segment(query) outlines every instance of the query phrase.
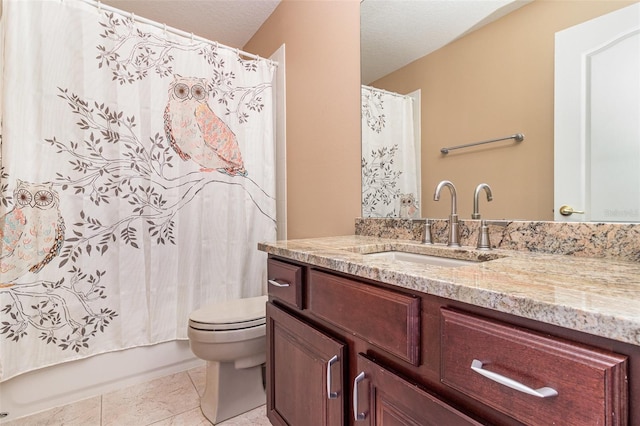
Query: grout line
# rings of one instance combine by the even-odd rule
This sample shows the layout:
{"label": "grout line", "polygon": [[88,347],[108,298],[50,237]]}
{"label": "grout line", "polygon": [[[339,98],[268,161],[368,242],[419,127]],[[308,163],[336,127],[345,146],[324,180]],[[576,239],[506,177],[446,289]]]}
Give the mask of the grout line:
{"label": "grout line", "polygon": [[189,372],[189,370],[186,370],[187,375],[191,383],[195,390],[199,397],[199,393],[196,385],[193,378]]}

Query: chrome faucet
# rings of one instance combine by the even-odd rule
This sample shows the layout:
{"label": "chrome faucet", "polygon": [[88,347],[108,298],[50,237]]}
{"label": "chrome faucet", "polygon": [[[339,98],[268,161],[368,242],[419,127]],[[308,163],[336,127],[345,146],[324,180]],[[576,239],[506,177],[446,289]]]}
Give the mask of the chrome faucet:
{"label": "chrome faucet", "polygon": [[485,220],[483,218],[480,223],[480,227],[478,235],[477,245],[476,248],[480,250],[491,250],[491,245],[489,233],[489,229]]}
{"label": "chrome faucet", "polygon": [[482,189],[484,189],[486,193],[487,197],[487,201],[492,201],[492,193],[491,189],[489,185],[485,183],[480,183],[476,188],[474,194],[473,208],[472,219],[480,219],[481,217],[479,210],[479,196]]}
{"label": "chrome faucet", "polygon": [[[479,200],[480,192],[484,189],[486,193],[488,202],[492,201],[493,198],[491,189],[489,185],[485,183],[480,183],[476,188],[474,194],[474,199],[473,208],[472,219],[480,219],[481,217],[479,210]],[[478,235],[477,245],[477,249],[482,250],[490,250],[491,246],[489,234],[489,229],[485,220],[483,218],[480,223],[480,227]]]}
{"label": "chrome faucet", "polygon": [[480,223],[480,230],[478,236],[477,249],[482,250],[492,250],[489,234],[489,230],[488,225],[492,225],[502,227],[507,227],[509,224],[509,222],[502,220],[494,221],[487,221],[482,219]]}
{"label": "chrome faucet", "polygon": [[451,247],[460,247],[459,240],[459,233],[457,209],[456,189],[452,182],[444,180],[437,185],[434,195],[434,201],[439,201],[441,191],[444,186],[448,187],[451,193],[451,213],[449,217],[449,224],[448,241],[447,245]]}
{"label": "chrome faucet", "polygon": [[432,235],[432,229],[431,231],[432,221],[429,219],[425,219],[425,230],[423,240],[423,244],[433,244]]}

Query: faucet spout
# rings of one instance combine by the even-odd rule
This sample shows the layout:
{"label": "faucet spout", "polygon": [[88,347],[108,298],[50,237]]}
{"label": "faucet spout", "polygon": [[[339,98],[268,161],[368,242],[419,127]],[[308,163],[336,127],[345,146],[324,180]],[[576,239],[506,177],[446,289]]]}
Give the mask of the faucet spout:
{"label": "faucet spout", "polygon": [[447,186],[451,194],[451,213],[449,217],[448,246],[453,247],[460,247],[459,240],[459,228],[457,210],[457,204],[456,189],[452,182],[444,180],[437,185],[434,195],[434,201],[439,201],[441,189]]}
{"label": "faucet spout", "polygon": [[457,214],[457,200],[456,189],[452,182],[447,180],[442,180],[437,186],[435,190],[434,197],[434,201],[439,201],[441,191],[443,187],[447,187],[450,191],[451,195],[451,214],[453,215]]}
{"label": "faucet spout", "polygon": [[480,183],[476,188],[474,194],[474,199],[473,208],[472,219],[480,219],[481,217],[479,210],[479,197],[482,190],[484,189],[486,193],[487,197],[487,201],[491,202],[493,198],[491,189],[489,185],[485,183]]}

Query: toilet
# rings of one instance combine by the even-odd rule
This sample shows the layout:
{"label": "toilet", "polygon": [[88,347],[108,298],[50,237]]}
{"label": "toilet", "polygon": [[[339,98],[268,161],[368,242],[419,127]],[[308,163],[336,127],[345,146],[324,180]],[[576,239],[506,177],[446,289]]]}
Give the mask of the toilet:
{"label": "toilet", "polygon": [[201,398],[201,409],[207,419],[215,424],[265,404],[266,396],[263,380],[263,369],[266,359],[266,334],[265,305],[267,301],[267,295],[250,298],[238,299],[207,305],[191,313],[189,319],[188,335],[191,351],[199,358],[207,361],[206,368],[206,382],[204,394]]}

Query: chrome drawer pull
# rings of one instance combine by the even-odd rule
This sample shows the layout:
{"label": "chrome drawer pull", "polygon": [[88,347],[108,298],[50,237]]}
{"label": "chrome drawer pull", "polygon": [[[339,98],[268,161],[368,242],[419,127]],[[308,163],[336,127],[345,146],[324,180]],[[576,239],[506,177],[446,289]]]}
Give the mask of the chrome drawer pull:
{"label": "chrome drawer pull", "polygon": [[509,378],[493,372],[483,369],[483,365],[481,361],[474,359],[471,365],[472,370],[491,380],[508,387],[527,394],[542,398],[550,397],[558,395],[558,393],[555,389],[548,387],[544,387],[537,389],[533,389],[521,383]]}
{"label": "chrome drawer pull", "polygon": [[275,279],[268,279],[268,283],[275,286],[280,287],[289,287],[290,285],[289,283],[285,282],[279,282]]}
{"label": "chrome drawer pull", "polygon": [[332,384],[331,375],[331,367],[334,363],[338,361],[338,357],[339,356],[335,355],[328,361],[326,371],[327,391],[328,399],[335,399],[339,396],[337,392],[332,392],[331,389],[332,387],[331,382]]}
{"label": "chrome drawer pull", "polygon": [[361,421],[365,419],[367,415],[363,412],[360,414],[358,408],[358,383],[364,380],[365,376],[365,372],[361,372],[355,377],[353,387],[353,412],[355,421]]}

